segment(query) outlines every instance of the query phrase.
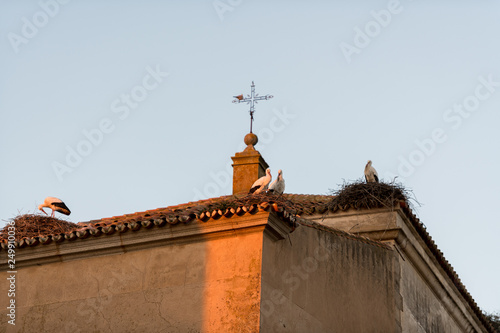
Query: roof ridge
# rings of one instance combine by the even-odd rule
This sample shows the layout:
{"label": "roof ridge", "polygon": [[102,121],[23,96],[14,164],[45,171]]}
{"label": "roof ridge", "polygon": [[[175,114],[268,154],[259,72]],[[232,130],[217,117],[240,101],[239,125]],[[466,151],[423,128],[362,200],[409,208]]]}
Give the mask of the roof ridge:
{"label": "roof ridge", "polygon": [[[78,223],[98,223],[98,221],[119,219],[125,217],[130,217],[144,215],[154,213],[179,210],[200,206],[220,203],[221,201],[233,199],[237,201],[243,199],[253,198],[257,201],[263,202],[266,198],[274,201],[280,197],[289,201],[297,200],[296,204],[306,203],[310,205],[322,204],[326,204],[326,200],[333,198],[335,196],[327,195],[305,194],[296,194],[288,193],[281,195],[269,195],[271,194],[253,195],[250,196],[246,194],[240,195],[226,195],[213,198],[203,199],[164,207],[120,215],[87,221],[83,221]],[[309,213],[315,213],[314,208],[312,211],[300,209],[296,214]]]}

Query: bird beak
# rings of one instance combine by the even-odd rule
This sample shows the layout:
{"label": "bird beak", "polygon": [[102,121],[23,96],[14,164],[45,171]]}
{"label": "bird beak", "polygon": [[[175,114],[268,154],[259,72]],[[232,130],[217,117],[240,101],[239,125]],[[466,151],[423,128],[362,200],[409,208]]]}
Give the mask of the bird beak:
{"label": "bird beak", "polygon": [[44,208],[39,209],[46,215],[49,215],[42,209]]}

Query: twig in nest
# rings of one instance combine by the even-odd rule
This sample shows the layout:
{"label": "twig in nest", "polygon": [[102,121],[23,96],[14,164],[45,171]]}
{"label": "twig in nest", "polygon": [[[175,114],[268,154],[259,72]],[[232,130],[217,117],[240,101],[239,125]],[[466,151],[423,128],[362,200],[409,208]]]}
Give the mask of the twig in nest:
{"label": "twig in nest", "polygon": [[332,191],[334,197],[329,204],[329,209],[333,210],[351,208],[357,208],[355,209],[386,207],[391,208],[399,202],[404,201],[411,205],[410,199],[416,202],[413,198],[412,192],[406,189],[402,184],[393,182],[394,183],[389,184],[381,182],[373,182],[367,183],[362,180],[358,180],[353,183],[348,184],[345,182],[342,184],[340,189],[336,191]]}
{"label": "twig in nest", "polygon": [[[23,238],[29,238],[44,235],[42,236],[69,232],[75,230],[81,229],[82,227],[76,224],[55,218],[36,214],[22,214],[10,220],[14,222],[15,228],[15,239],[19,240]],[[8,239],[8,228],[11,224],[7,224],[0,232],[0,239]]]}

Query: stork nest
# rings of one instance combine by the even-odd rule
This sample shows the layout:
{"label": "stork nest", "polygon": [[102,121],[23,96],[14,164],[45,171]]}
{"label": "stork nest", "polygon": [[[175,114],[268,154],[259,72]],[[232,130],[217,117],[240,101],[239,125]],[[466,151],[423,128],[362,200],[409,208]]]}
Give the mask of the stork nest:
{"label": "stork nest", "polygon": [[369,184],[363,180],[358,180],[353,183],[344,183],[339,190],[335,191],[331,190],[331,194],[335,196],[328,205],[329,209],[333,211],[339,210],[345,210],[349,208],[364,209],[387,207],[391,208],[398,204],[401,200],[409,204],[413,197],[412,192],[406,189],[402,184],[398,183],[369,182]]}
{"label": "stork nest", "polygon": [[0,232],[0,240],[4,240],[8,239],[8,227],[12,225],[13,220],[15,227],[15,239],[20,240],[24,238],[31,238],[33,237],[64,233],[83,228],[80,225],[63,220],[47,216],[36,214],[22,214],[24,215],[19,215],[7,221],[8,223]]}

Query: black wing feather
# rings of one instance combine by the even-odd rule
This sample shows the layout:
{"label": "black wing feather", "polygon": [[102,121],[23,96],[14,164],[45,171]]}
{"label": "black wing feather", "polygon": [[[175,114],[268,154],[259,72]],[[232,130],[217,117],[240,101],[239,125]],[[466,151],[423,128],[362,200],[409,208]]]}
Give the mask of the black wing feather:
{"label": "black wing feather", "polygon": [[257,185],[259,186],[255,186],[250,189],[249,193],[253,193],[261,187],[261,185]]}
{"label": "black wing feather", "polygon": [[66,215],[70,215],[71,212],[67,206],[62,202],[55,202],[51,204],[56,208],[55,210],[62,213]]}

